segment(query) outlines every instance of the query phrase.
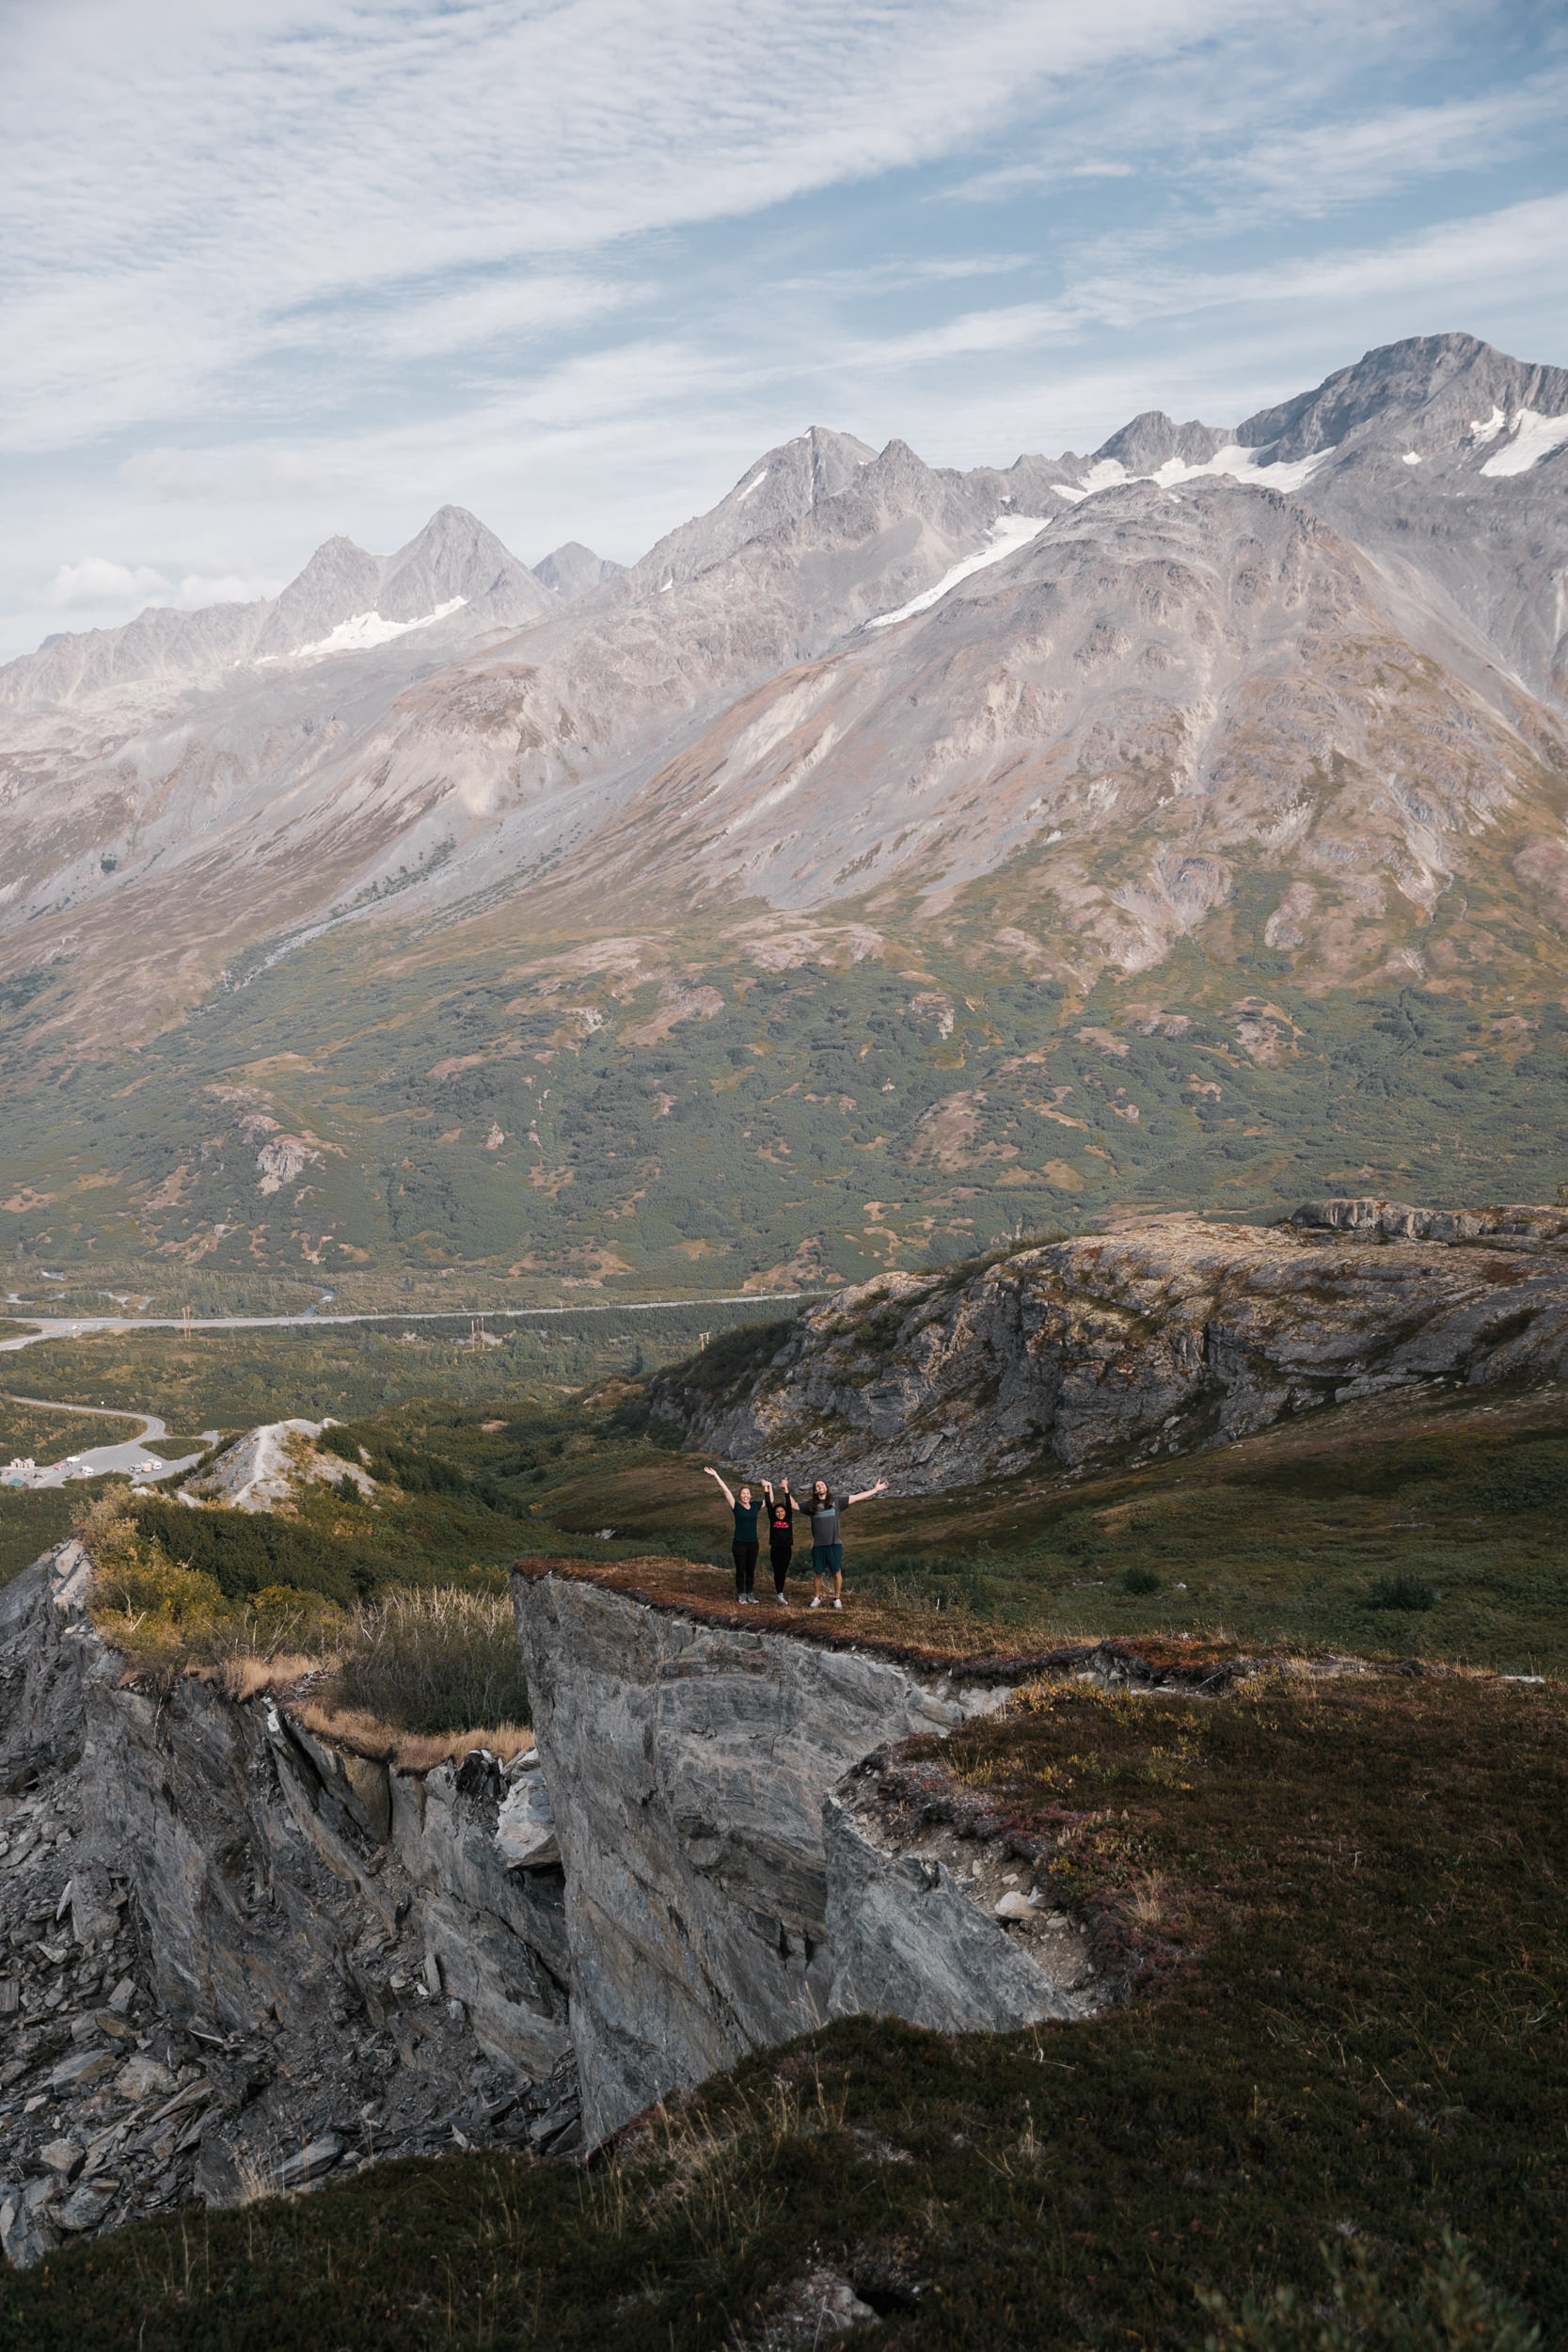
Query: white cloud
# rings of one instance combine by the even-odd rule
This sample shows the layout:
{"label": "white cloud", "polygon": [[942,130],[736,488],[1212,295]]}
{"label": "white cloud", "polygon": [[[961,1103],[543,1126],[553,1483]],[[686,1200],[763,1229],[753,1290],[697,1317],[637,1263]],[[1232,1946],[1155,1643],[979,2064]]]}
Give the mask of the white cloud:
{"label": "white cloud", "polygon": [[1392,108],[1359,120],[1338,119],[1260,139],[1217,167],[1222,174],[1300,216],[1324,213],[1400,187],[1459,171],[1491,170],[1518,152],[1529,135],[1545,125],[1560,125],[1568,107],[1568,75],[1554,72],[1473,98],[1433,105]]}
{"label": "white cloud", "polygon": [[155,601],[195,611],[219,602],[246,601],[277,596],[284,583],[276,578],[248,572],[188,573],[175,586],[165,573],[149,564],[128,565],[101,556],[86,555],[75,564],[61,564],[41,592],[41,603],[55,610],[87,611],[123,618]]}
{"label": "white cloud", "polygon": [[100,556],[87,555],[74,564],[62,564],[41,593],[45,604],[61,609],[118,607],[134,598],[147,598],[160,592],[168,593],[170,583],[161,573],[149,566],[128,566]]}
{"label": "white cloud", "polygon": [[952,198],[977,202],[993,201],[1017,195],[1022,191],[1069,181],[1120,180],[1135,176],[1136,167],[1130,162],[1094,159],[1073,162],[1064,156],[1059,160],[1043,160],[1003,167],[967,178],[946,192]]}
{"label": "white cloud", "polygon": [[159,446],[133,453],[119,467],[119,479],[133,489],[159,501],[202,502],[297,498],[326,501],[334,489],[334,466],[325,451],[308,454],[295,448],[230,445],[205,449]]}
{"label": "white cloud", "polygon": [[[1124,330],[1163,318],[1191,319],[1213,311],[1311,305],[1347,310],[1379,296],[1398,300],[1402,310],[1435,298],[1445,306],[1440,326],[1459,324],[1454,309],[1513,290],[1560,303],[1568,294],[1568,193],[1442,224],[1372,246],[1340,248],[1227,272],[1167,266],[1102,273],[1069,283],[1056,300],[967,312],[935,326],[860,344],[856,356],[861,364],[886,370],[933,360],[1045,348],[1075,340],[1090,327],[1109,326]],[[1424,329],[1401,324],[1394,318],[1386,339]]]}
{"label": "white cloud", "polygon": [[[1246,0],[994,0],[768,1],[743,10],[727,0],[562,0],[549,8],[472,0],[436,10],[393,0],[318,0],[214,14],[192,0],[164,0],[157,37],[115,0],[79,0],[34,20],[0,90],[0,153],[13,298],[0,361],[0,410],[10,447],[41,448],[194,408],[207,390],[231,405],[251,396],[243,374],[307,339],[328,370],[340,346],[333,308],[372,295],[398,310],[451,274],[502,268],[538,278],[542,257],[608,251],[617,239],[754,212],[806,193],[927,162],[1019,115],[1034,92],[1135,56],[1147,62],[1248,19]],[[572,272],[544,276],[528,330],[577,318],[602,294]],[[456,339],[507,332],[483,293],[451,298],[444,330]]]}

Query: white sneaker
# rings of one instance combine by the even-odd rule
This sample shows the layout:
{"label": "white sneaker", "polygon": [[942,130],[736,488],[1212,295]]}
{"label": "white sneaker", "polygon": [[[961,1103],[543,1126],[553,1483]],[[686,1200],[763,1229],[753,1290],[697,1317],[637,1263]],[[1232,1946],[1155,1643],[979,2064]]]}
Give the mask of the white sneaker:
{"label": "white sneaker", "polygon": [[832,1603],[834,1610],[842,1610],[843,1604],[841,1598],[835,1597]]}
{"label": "white sneaker", "polygon": [[819,1609],[822,1605],[821,1596],[816,1596],[811,1601],[810,1606],[813,1610]]}

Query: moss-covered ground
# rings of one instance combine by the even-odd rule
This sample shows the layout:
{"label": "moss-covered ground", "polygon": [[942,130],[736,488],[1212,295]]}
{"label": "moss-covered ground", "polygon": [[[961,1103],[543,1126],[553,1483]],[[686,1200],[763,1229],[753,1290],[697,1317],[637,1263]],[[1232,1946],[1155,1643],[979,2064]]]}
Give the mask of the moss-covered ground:
{"label": "moss-covered ground", "polygon": [[857,2018],[750,2060],[587,2170],[483,2154],[402,2165],[299,2200],[143,2224],[0,2282],[0,2344],[8,2352],[424,2352],[594,2345],[608,2352],[706,2352],[759,2340],[768,2307],[815,2266],[836,2266],[881,2316],[863,2340],[884,2347],[1186,2346],[1204,2341],[1199,2287],[1239,2301],[1285,2281],[1320,2299],[1325,2245],[1362,2244],[1393,2302],[1409,2301],[1450,2228],[1467,2238],[1481,2276],[1558,2341],[1568,2317],[1564,1868],[1568,1866],[1568,1705],[1560,1690],[1456,1676],[1392,1675],[1315,1682],[1262,1677],[1215,1701],[1113,1696],[1070,1683],[1038,1690],[1031,1706],[906,1752],[929,1803],[974,1805],[1136,1971],[1130,1998],[1092,2024],[950,2041],[894,2023]]}

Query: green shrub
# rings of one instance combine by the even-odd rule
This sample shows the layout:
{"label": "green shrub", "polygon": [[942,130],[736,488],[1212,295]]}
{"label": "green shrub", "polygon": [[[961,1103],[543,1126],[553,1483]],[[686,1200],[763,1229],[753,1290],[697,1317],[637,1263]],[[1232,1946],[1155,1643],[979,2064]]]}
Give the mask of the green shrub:
{"label": "green shrub", "polygon": [[1433,1587],[1415,1575],[1405,1572],[1393,1575],[1376,1578],[1363,1595],[1360,1606],[1368,1610],[1392,1610],[1418,1613],[1431,1611],[1438,1597]]}
{"label": "green shrub", "polygon": [[1550,1442],[1513,1446],[1467,1483],[1465,1501],[1481,1512],[1514,1515],[1543,1509],[1560,1508],[1568,1499],[1568,1446]]}
{"label": "green shrub", "polygon": [[320,1594],[344,1607],[370,1590],[375,1570],[360,1552],[322,1531],[278,1514],[210,1507],[195,1511],[161,1499],[137,1499],[129,1514],[139,1537],[212,1579],[229,1599],[239,1600],[270,1585],[283,1584]]}
{"label": "green shrub", "polygon": [[1132,1565],[1125,1570],[1120,1580],[1121,1588],[1125,1593],[1134,1596],[1148,1596],[1162,1589],[1162,1580],[1156,1573],[1145,1566]]}
{"label": "green shrub", "polygon": [[1542,2338],[1515,2301],[1482,2281],[1465,2240],[1445,2230],[1441,2259],[1425,2270],[1418,2289],[1407,2307],[1386,2292],[1360,2243],[1354,2248],[1354,2266],[1347,2277],[1341,2249],[1326,2249],[1333,2309],[1328,2315],[1284,2285],[1262,2304],[1249,2292],[1234,2314],[1222,2293],[1197,2290],[1197,2302],[1216,2323],[1216,2331],[1205,2337],[1205,2352],[1225,2352],[1233,2345],[1243,2352],[1534,2352]]}
{"label": "green shrub", "polygon": [[759,1325],[738,1325],[715,1336],[705,1349],[672,1367],[664,1377],[670,1385],[711,1395],[739,1391],[783,1347],[795,1327],[792,1317]]}

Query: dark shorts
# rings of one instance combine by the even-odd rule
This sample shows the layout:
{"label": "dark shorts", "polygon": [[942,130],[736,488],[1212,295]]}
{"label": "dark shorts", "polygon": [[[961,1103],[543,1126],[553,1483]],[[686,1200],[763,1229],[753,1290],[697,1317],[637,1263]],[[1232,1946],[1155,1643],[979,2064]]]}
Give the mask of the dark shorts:
{"label": "dark shorts", "polygon": [[814,1545],[812,1552],[812,1569],[814,1577],[820,1578],[837,1577],[843,1571],[843,1547],[841,1542],[828,1545]]}

